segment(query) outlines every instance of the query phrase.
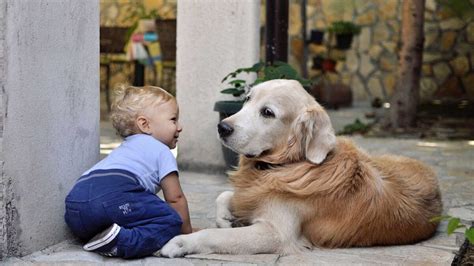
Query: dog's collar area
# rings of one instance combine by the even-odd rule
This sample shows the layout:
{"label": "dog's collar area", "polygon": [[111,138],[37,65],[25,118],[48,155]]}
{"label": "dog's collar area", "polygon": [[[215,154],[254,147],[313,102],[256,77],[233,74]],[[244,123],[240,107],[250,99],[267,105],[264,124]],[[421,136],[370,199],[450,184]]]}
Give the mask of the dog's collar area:
{"label": "dog's collar area", "polygon": [[257,155],[251,154],[244,154],[245,157],[251,159],[258,157],[260,157],[264,156],[270,152],[270,150],[264,150],[264,151]]}
{"label": "dog's collar area", "polygon": [[261,161],[257,161],[256,163],[255,161],[255,168],[258,170],[267,170],[271,168],[274,168],[280,166],[279,164],[273,164]]}

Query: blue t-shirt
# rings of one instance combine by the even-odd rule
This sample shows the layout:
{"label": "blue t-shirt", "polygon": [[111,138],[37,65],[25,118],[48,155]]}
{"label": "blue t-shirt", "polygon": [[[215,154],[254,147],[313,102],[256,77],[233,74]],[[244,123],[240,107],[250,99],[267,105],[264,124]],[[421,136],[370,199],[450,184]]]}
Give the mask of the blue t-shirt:
{"label": "blue t-shirt", "polygon": [[119,169],[126,170],[136,175],[140,183],[148,191],[155,193],[161,191],[160,183],[162,179],[172,172],[178,173],[177,162],[168,146],[149,135],[143,134],[136,134],[127,137],[121,145],[112,151],[109,155],[83,174],[83,176],[95,170],[100,170]]}

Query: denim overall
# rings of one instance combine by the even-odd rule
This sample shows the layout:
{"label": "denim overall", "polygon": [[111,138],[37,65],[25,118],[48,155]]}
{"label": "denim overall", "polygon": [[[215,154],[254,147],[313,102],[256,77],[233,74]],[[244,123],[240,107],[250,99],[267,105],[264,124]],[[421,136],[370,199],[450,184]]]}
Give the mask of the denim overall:
{"label": "denim overall", "polygon": [[124,170],[96,170],[80,178],[67,196],[65,201],[66,205],[65,220],[74,235],[84,241],[88,241],[95,235],[106,229],[115,222],[121,227],[119,234],[112,242],[101,248],[100,252],[108,252],[113,251],[116,256],[124,258],[137,258],[147,256],[157,251],[173,237],[180,234],[182,221],[177,212],[155,194],[147,191],[138,181],[134,174]]}

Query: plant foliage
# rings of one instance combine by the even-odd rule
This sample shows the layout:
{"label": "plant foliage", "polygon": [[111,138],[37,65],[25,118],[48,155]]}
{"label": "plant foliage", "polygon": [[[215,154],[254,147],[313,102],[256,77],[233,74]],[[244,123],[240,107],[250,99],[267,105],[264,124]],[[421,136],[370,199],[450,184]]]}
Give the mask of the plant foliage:
{"label": "plant foliage", "polygon": [[474,2],[465,0],[437,0],[438,4],[439,4],[444,8],[445,8],[450,12],[462,19],[468,19],[473,17],[474,15]]}
{"label": "plant foliage", "polygon": [[366,124],[362,122],[358,119],[355,119],[354,123],[346,125],[345,125],[343,130],[339,132],[338,133],[338,134],[343,135],[349,135],[357,133],[362,133],[360,134],[366,133],[369,129],[370,131],[371,126],[370,124]]}
{"label": "plant foliage", "polygon": [[361,30],[360,26],[357,25],[349,21],[334,21],[328,29],[328,32],[338,34],[350,34],[357,35],[359,34]]}
{"label": "plant foliage", "polygon": [[[300,82],[302,86],[307,86],[311,85],[311,81],[307,79],[302,78],[294,68],[290,65],[284,62],[277,61],[272,65],[267,65],[263,62],[259,62],[250,67],[244,68],[240,68],[226,75],[221,82],[223,83],[227,81],[229,88],[221,90],[221,93],[227,94],[231,94],[236,97],[239,97],[246,92],[249,88],[266,81],[276,79],[291,79],[296,80]],[[242,73],[257,73],[257,78],[252,84],[247,84],[246,80],[236,79],[238,74]]]}
{"label": "plant foliage", "polygon": [[460,218],[447,215],[443,216],[440,216],[430,219],[430,222],[439,222],[445,220],[449,221],[448,222],[448,223],[446,231],[448,235],[450,235],[460,228],[465,228],[464,236],[465,234],[465,236],[471,244],[474,244],[474,227],[469,227],[469,225],[462,223]]}

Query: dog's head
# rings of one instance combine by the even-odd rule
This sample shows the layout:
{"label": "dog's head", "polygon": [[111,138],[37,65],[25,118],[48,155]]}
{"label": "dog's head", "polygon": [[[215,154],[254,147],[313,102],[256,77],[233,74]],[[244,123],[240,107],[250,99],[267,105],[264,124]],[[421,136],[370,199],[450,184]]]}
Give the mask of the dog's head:
{"label": "dog's head", "polygon": [[303,88],[296,80],[272,80],[260,84],[252,88],[242,109],[237,113],[221,121],[218,125],[219,136],[223,144],[238,153],[250,158],[255,158],[274,163],[281,163],[305,159],[316,164],[320,164],[334,147],[336,142],[336,138],[329,117],[325,111]]}

